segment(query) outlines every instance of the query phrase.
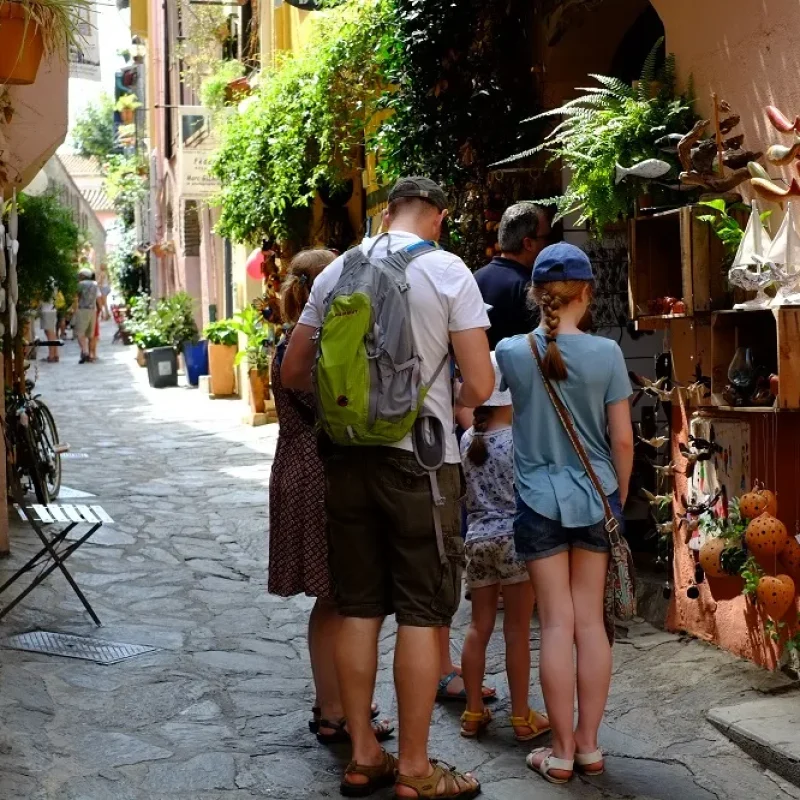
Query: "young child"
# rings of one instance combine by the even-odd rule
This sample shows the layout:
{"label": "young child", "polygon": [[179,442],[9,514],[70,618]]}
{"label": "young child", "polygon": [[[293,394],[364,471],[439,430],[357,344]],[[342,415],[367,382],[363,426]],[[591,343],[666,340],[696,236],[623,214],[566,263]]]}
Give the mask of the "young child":
{"label": "young child", "polygon": [[514,549],[513,528],[515,509],[512,433],[512,410],[510,392],[500,390],[501,378],[493,352],[491,356],[495,369],[495,391],[486,403],[473,411],[473,426],[462,437],[461,451],[467,485],[467,582],[472,598],[472,619],[463,648],[462,666],[467,698],[467,707],[461,718],[461,735],[475,738],[493,719],[484,704],[481,689],[484,677],[487,645],[494,629],[500,586],[504,597],[504,634],[506,649],[506,666],[511,698],[511,722],[518,741],[529,741],[550,730],[548,718],[530,709],[528,702],[530,675],[530,626],[535,600],[524,562],[518,560]]}

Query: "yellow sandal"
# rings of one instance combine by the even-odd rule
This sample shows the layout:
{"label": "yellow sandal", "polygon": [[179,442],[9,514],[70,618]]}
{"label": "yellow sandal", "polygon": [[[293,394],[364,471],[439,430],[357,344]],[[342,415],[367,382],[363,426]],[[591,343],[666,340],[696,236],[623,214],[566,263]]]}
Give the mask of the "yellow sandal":
{"label": "yellow sandal", "polygon": [[[489,709],[484,708],[482,712],[473,712],[465,710],[461,716],[461,736],[467,738],[476,738],[484,731],[492,720],[492,716]],[[467,728],[466,725],[470,723],[478,723],[476,728]]]}
{"label": "yellow sandal", "polygon": [[541,728],[536,724],[536,714],[535,710],[529,709],[527,717],[520,717],[510,716],[511,725],[515,728],[530,728],[531,734],[520,735],[515,732],[515,738],[521,742],[528,742],[543,735],[551,730],[549,723]]}

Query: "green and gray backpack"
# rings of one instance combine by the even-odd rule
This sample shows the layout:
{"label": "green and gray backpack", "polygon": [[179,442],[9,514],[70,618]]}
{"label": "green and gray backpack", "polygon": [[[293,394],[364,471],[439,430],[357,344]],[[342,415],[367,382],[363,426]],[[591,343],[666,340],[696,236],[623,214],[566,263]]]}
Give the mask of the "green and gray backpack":
{"label": "green and gray backpack", "polygon": [[322,428],[335,444],[350,446],[371,446],[397,443],[410,433],[419,417],[428,392],[448,361],[446,355],[427,384],[422,384],[419,357],[414,343],[408,298],[407,268],[415,258],[435,250],[435,243],[421,241],[379,259],[371,258],[377,239],[367,255],[358,246],[346,252],[341,277],[325,299],[323,322],[318,335],[318,349],[314,378],[319,420]]}

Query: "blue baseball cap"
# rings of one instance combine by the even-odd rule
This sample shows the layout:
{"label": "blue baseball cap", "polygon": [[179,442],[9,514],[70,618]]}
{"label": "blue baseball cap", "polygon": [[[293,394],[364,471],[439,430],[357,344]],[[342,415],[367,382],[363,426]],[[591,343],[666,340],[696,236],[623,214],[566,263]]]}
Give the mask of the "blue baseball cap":
{"label": "blue baseball cap", "polygon": [[594,281],[594,276],[590,260],[584,251],[573,245],[564,242],[560,242],[546,247],[539,253],[534,264],[532,278],[534,284],[558,281]]}

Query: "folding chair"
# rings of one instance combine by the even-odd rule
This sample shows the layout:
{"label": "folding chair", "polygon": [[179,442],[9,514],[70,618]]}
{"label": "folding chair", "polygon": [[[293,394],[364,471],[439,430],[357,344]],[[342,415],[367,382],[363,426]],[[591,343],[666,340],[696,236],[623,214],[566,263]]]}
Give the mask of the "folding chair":
{"label": "folding chair", "polygon": [[[7,580],[0,588],[0,596],[25,574],[41,567],[33,582],[0,611],[0,620],[57,569],[60,570],[97,626],[102,624],[65,565],[67,559],[105,524],[113,524],[113,520],[101,506],[71,505],[25,505],[18,487],[14,493],[21,517],[30,523],[43,544],[42,548]],[[81,524],[90,524],[90,529],[75,541],[65,544],[68,534]],[[66,525],[53,536],[48,538],[41,526],[58,523]]]}

